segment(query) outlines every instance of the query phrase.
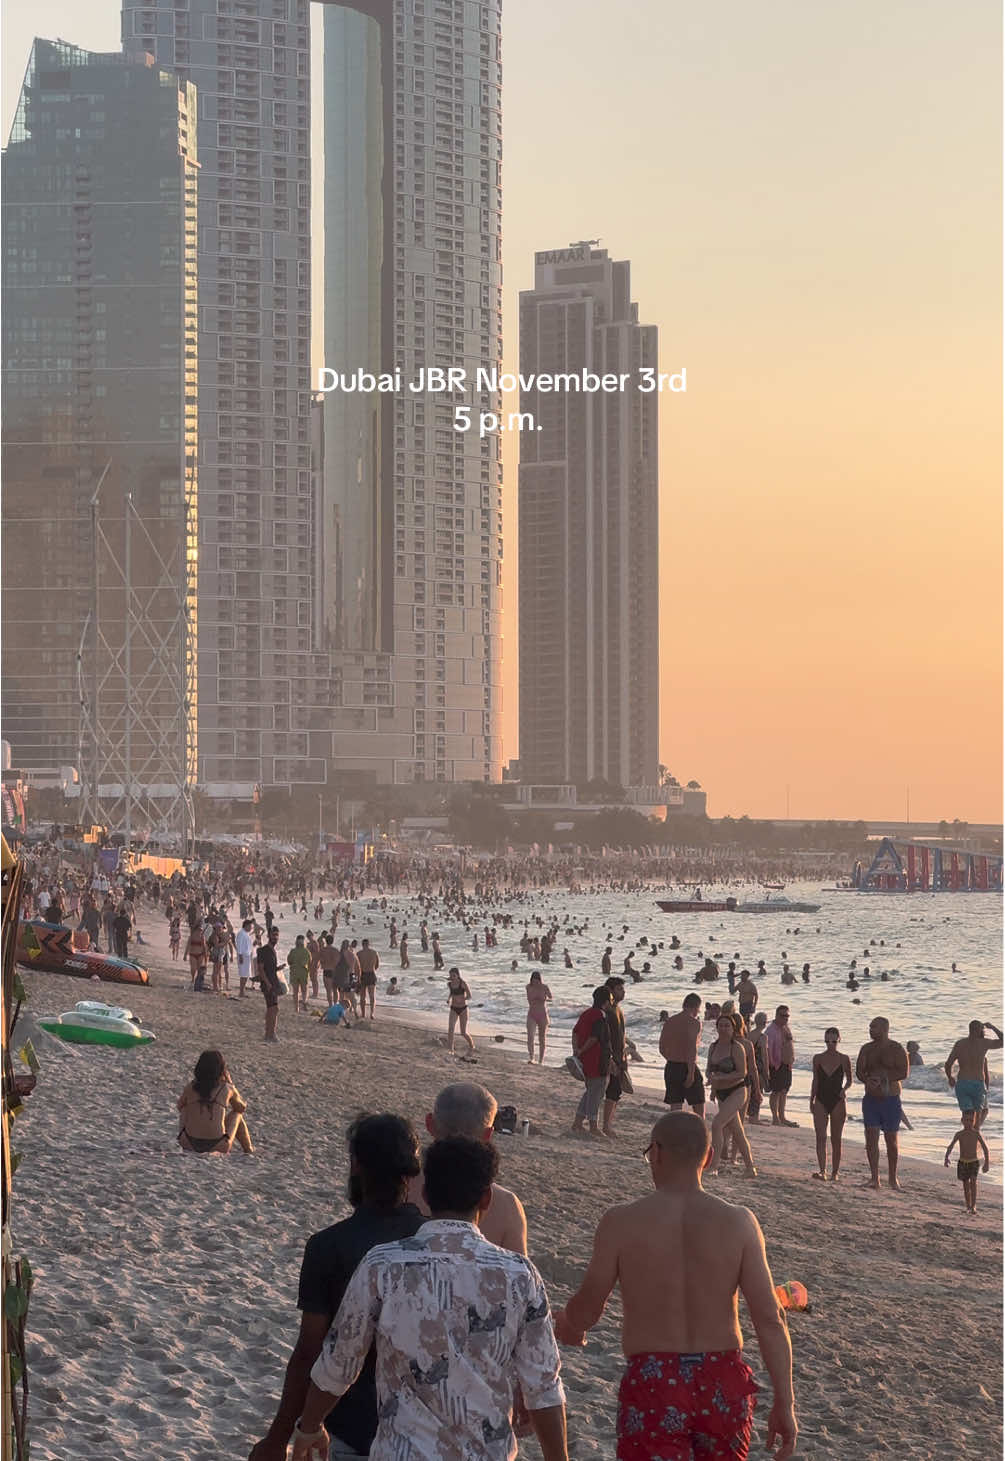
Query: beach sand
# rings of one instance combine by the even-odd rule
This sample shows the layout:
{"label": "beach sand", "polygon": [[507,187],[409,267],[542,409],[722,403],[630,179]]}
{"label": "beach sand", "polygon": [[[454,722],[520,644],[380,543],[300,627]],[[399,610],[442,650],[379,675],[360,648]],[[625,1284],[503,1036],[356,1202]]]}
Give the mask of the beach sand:
{"label": "beach sand", "polygon": [[[527,1067],[524,1049],[479,1039],[475,1064],[449,1056],[438,1032],[404,1024],[378,1003],[376,1025],[330,1030],[281,1001],[280,1044],[263,1043],[263,999],[191,994],[181,965],[170,964],[160,915],[140,918],[152,986],[136,989],[26,972],[29,999],[17,1035],[34,1034],[43,1074],[14,1129],[14,1147],[25,1155],[13,1187],[14,1253],[29,1255],[37,1277],[29,1314],[32,1461],[241,1461],[271,1417],[299,1320],[295,1304],[299,1265],[307,1235],[347,1214],[345,1128],[360,1110],[400,1112],[419,1128],[439,1088],[452,1079],[477,1079],[534,1124],[531,1136],[499,1137],[501,1180],[523,1197],[531,1252],[557,1309],[579,1282],[601,1212],[648,1189],[650,1175],[640,1155],[662,1106],[640,1095],[622,1100],[615,1143],[578,1141],[566,1133],[581,1088],[559,1071]],[[1001,1189],[981,1186],[979,1215],[967,1217],[955,1172],[916,1162],[902,1163],[903,1194],[866,1191],[861,1126],[846,1129],[844,1180],[836,1186],[809,1180],[814,1161],[808,1111],[793,1108],[800,1130],[750,1129],[760,1180],[726,1174],[712,1190],[754,1209],[764,1229],[775,1282],[799,1278],[809,1290],[814,1311],[791,1317],[801,1455],[819,1461],[871,1458],[991,1457],[1002,1453]],[[176,1101],[202,1048],[221,1048],[247,1104],[255,1156],[195,1157],[178,1149]],[[563,1351],[572,1458],[613,1457],[616,1395],[621,1368],[617,1297],[582,1351]],[[157,1043],[136,1051],[64,1046],[34,1029],[34,1016],[58,1013],[87,998],[126,1004],[156,1033]],[[757,1345],[741,1304],[748,1358],[764,1383]],[[771,1392],[759,1401],[757,1425],[762,1432]],[[531,1439],[521,1443],[521,1455],[540,1455]]]}

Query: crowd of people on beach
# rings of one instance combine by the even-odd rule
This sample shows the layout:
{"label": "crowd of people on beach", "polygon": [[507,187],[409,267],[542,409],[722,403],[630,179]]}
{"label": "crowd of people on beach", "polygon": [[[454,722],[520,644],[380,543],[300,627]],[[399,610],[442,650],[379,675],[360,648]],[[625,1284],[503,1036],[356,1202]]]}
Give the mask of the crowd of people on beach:
{"label": "crowd of people on beach", "polygon": [[[515,1455],[515,1435],[535,1433],[546,1461],[568,1461],[568,1442],[557,1344],[582,1345],[616,1284],[621,1290],[626,1367],[619,1395],[617,1454],[621,1461],[651,1461],[654,1456],[747,1455],[757,1388],[742,1354],[734,1297],[743,1292],[773,1389],[765,1440],[778,1461],[794,1454],[797,1435],[788,1334],[754,1215],[704,1188],[738,1163],[748,1179],[759,1177],[749,1133],[767,1121],[786,1129],[796,1051],[789,1004],[759,1010],[767,968],[741,969],[738,956],[724,973],[729,997],[715,1001],[692,989],[659,1026],[667,1114],[654,1124],[647,1151],[654,1191],[605,1215],[580,1287],[562,1311],[552,1317],[542,1278],[527,1257],[527,1221],[520,1199],[497,1182],[496,1099],[481,1087],[460,1081],[442,1091],[425,1123],[433,1140],[423,1157],[408,1119],[389,1113],[358,1119],[349,1132],[351,1217],[311,1237],[297,1289],[302,1323],[273,1421],[248,1461],[278,1461],[292,1441],[294,1461],[367,1455],[423,1461],[502,1461]],[[567,940],[589,936],[588,920],[543,916],[526,907],[552,865],[483,865],[472,887],[456,864],[345,868],[321,893],[307,865],[254,869],[232,855],[192,876],[164,879],[146,871],[105,880],[67,866],[51,848],[30,860],[25,913],[76,926],[97,946],[102,935],[118,950],[143,941],[139,917],[166,919],[171,958],[187,966],[191,991],[264,998],[264,1039],[276,1042],[282,995],[293,1010],[338,1026],[374,1019],[380,962],[375,933],[354,937],[358,910],[388,934],[384,956],[408,971],[417,952],[445,979],[446,1049],[476,1049],[467,1025],[472,992],[459,966],[445,967],[439,927],[462,927],[474,950],[514,939],[511,974],[527,963],[527,1061],[544,1061],[553,995],[540,966],[574,967]],[[888,1186],[897,1191],[902,1084],[922,1053],[891,1039],[889,1020],[876,1016],[853,1065],[832,1025],[813,1059],[809,1103],[816,1139],[817,1181],[839,1181],[848,1092],[860,1084],[870,1187],[880,1188],[880,1135],[885,1140]],[[583,1086],[569,1134],[603,1142],[617,1139],[617,1112],[638,1054],[623,1021],[624,994],[662,959],[684,968],[679,939],[637,941],[615,973],[613,932],[607,930],[597,986],[573,1028],[567,1068]],[[196,1154],[254,1153],[246,1107],[220,1051],[206,1050],[178,1099],[181,1149]],[[968,1213],[976,1210],[978,1173],[991,1162],[980,1128],[988,1109],[987,1053],[1005,1044],[998,1028],[975,1020],[949,1054],[944,1071],[960,1105],[962,1126],[951,1139]],[[701,950],[693,982],[702,990],[723,977],[715,958]],[[810,983],[809,963],[797,973],[783,954],[781,985]],[[633,879],[611,876],[603,890],[635,890]],[[872,974],[852,960],[848,988]],[[305,918],[311,926],[284,937],[282,928]],[[402,986],[396,973],[383,991],[390,998]],[[690,1232],[687,1254],[671,1235]]]}
{"label": "crowd of people on beach", "polygon": [[[101,935],[119,952],[144,942],[136,911],[143,900],[168,922],[171,957],[188,965],[192,990],[230,994],[233,974],[239,999],[258,988],[264,998],[264,1039],[276,1043],[282,996],[288,993],[294,1014],[314,1013],[325,1025],[345,1028],[375,1015],[381,958],[372,935],[354,936],[358,919],[387,931],[386,957],[410,971],[414,955],[428,956],[434,975],[445,970],[440,925],[463,930],[474,950],[497,948],[500,937],[519,936],[509,972],[518,975],[521,959],[530,967],[526,988],[527,1063],[544,1063],[553,995],[539,968],[560,961],[566,971],[581,963],[568,946],[593,936],[588,916],[540,912],[540,890],[627,892],[643,887],[654,870],[680,885],[709,869],[765,880],[775,865],[750,854],[727,856],[721,849],[689,850],[675,862],[638,853],[556,858],[533,855],[483,859],[471,870],[455,857],[400,853],[318,872],[310,856],[280,858],[257,865],[241,849],[219,848],[212,863],[167,879],[147,869],[117,877],[103,876],[65,856],[58,844],[45,844],[26,855],[25,914],[73,925],[98,948]],[[701,987],[725,979],[730,997],[720,1001],[689,993],[680,1012],[662,1018],[659,1047],[665,1063],[666,1102],[702,1114],[712,1104],[710,1176],[739,1162],[749,1178],[757,1171],[746,1128],[760,1124],[765,1094],[773,1126],[796,1126],[786,1112],[796,1057],[787,1004],[779,1004],[771,1020],[758,1006],[768,974],[764,958],[753,969],[741,968],[738,954],[723,972],[714,956],[701,949],[692,982]],[[899,1129],[911,1126],[900,1099],[902,1083],[921,1057],[916,1040],[902,1047],[876,1019],[853,1067],[834,1024],[823,1031],[823,1049],[812,1056],[809,1103],[816,1141],[818,1180],[839,1180],[848,1091],[861,1084],[870,1186],[879,1187],[879,1135],[885,1139],[888,1185],[898,1189]],[[585,1086],[570,1127],[575,1134],[611,1137],[618,1101],[632,1087],[628,1064],[640,1055],[626,1034],[622,1003],[627,985],[643,981],[670,954],[676,972],[685,969],[679,937],[658,942],[643,935],[626,952],[621,973],[613,972],[614,938],[610,929],[600,959],[601,984],[576,1020],[567,1068]],[[946,1080],[978,1131],[987,1111],[987,1050],[999,1048],[976,1022],[946,1061]],[[445,971],[446,1044],[452,1054],[458,1036],[469,1060],[476,1046],[468,1027],[473,993],[459,965]],[[813,973],[807,961],[798,970],[782,950],[780,984],[809,984]],[[846,986],[853,995],[873,973],[855,957],[849,962]],[[384,998],[400,994],[404,984],[398,973],[385,984]],[[282,937],[287,920],[310,920],[305,931]],[[706,1027],[710,1040],[703,1073],[696,1055]],[[885,943],[878,938],[862,952],[876,957]],[[976,1192],[967,1191],[968,1210],[976,1205]],[[635,968],[636,950],[648,956]]]}

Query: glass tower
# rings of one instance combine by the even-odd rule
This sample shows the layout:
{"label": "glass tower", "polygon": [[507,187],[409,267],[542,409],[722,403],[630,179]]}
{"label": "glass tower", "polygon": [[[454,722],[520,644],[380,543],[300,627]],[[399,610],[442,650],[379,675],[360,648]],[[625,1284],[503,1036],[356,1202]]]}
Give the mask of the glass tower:
{"label": "glass tower", "polygon": [[330,744],[326,718],[313,708],[330,700],[327,657],[314,653],[315,535],[312,489],[310,346],[310,73],[309,0],[123,0],[123,46],[128,51],[146,51],[197,86],[200,159],[199,236],[200,309],[199,782],[210,795],[250,798],[255,784],[323,783]]}
{"label": "glass tower", "polygon": [[144,57],[94,54],[58,41],[35,40],[3,164],[3,512],[3,728],[19,767],[76,766],[92,800],[91,811],[120,824],[124,798],[149,827],[173,820],[195,778],[197,699],[195,682],[198,387],[196,228],[197,184],[194,89]]}
{"label": "glass tower", "polygon": [[326,633],[341,681],[344,732],[336,738],[336,766],[374,772],[381,781],[498,780],[501,775],[501,479],[499,437],[455,430],[455,406],[499,412],[499,395],[473,389],[477,370],[498,368],[501,360],[501,81],[499,0],[360,0],[325,6],[325,365],[338,371],[400,372],[406,384],[427,366],[467,370],[468,395],[419,393],[328,395],[325,406],[324,538]]}

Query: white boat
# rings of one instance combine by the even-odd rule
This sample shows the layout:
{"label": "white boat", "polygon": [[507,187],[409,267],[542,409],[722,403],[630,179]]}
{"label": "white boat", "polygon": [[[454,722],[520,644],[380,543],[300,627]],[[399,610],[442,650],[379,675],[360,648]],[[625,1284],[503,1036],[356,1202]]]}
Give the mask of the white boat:
{"label": "white boat", "polygon": [[769,894],[761,901],[742,903],[737,907],[736,911],[742,913],[818,912],[821,905],[813,903],[791,900],[783,896],[773,897]]}

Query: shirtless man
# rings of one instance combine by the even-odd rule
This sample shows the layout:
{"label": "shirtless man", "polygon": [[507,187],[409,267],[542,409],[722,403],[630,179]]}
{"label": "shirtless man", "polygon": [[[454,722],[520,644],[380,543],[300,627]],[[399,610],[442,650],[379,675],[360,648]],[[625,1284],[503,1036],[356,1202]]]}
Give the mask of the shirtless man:
{"label": "shirtless man", "polygon": [[665,1071],[665,1102],[674,1111],[680,1110],[685,1102],[700,1116],[704,1116],[705,1096],[704,1084],[698,1065],[698,1049],[703,1025],[699,1014],[703,999],[696,993],[690,993],[684,999],[681,1011],[665,1020],[660,1035],[659,1049],[666,1062]]}
{"label": "shirtless man", "polygon": [[360,1018],[365,1018],[367,1001],[369,1005],[369,1019],[374,1020],[374,1006],[376,982],[376,972],[380,964],[378,952],[370,946],[368,938],[364,938],[357,957],[360,989]]}
{"label": "shirtless man", "polygon": [[756,1388],[750,1368],[743,1362],[736,1292],[742,1291],[774,1393],[765,1438],[777,1461],[784,1461],[795,1453],[797,1430],[793,1396],[791,1345],[766,1258],[763,1235],[753,1213],[704,1192],[700,1179],[710,1143],[705,1123],[692,1113],[674,1112],[657,1120],[647,1152],[655,1191],[637,1201],[609,1209],[598,1225],[591,1261],[577,1293],[554,1319],[558,1342],[582,1347],[586,1332],[598,1322],[614,1285],[620,1283],[623,1313],[622,1346],[628,1362],[619,1393],[617,1461],[649,1461],[656,1453],[666,1461],[682,1461],[695,1455],[741,1461],[748,1457]]}
{"label": "shirtless man", "polygon": [[[993,1024],[972,1020],[968,1028],[968,1035],[955,1043],[945,1063],[945,1070],[950,1088],[954,1089],[961,1112],[975,1111],[978,1130],[987,1115],[988,1107],[988,1077],[986,1052],[1002,1048],[1005,1041],[1001,1032]],[[996,1038],[992,1040],[985,1036],[984,1030],[991,1030]],[[953,1076],[953,1067],[958,1063],[959,1069],[957,1075]]]}
{"label": "shirtless man", "polygon": [[310,956],[309,975],[311,987],[311,998],[318,998],[319,992],[320,946],[312,930],[308,930],[306,937],[306,946]]}
{"label": "shirtless man", "polygon": [[903,1118],[901,1099],[902,1082],[908,1078],[909,1065],[905,1048],[889,1038],[889,1021],[883,1017],[876,1017],[869,1024],[870,1041],[860,1049],[855,1068],[856,1080],[865,1084],[862,1108],[867,1153],[871,1175],[867,1186],[879,1190],[879,1132],[883,1131],[887,1152],[889,1187],[895,1190],[902,1190],[897,1175],[899,1151],[897,1134]]}
{"label": "shirtless man", "polygon": [[[461,1136],[489,1143],[493,1136],[493,1124],[498,1106],[495,1098],[486,1088],[474,1083],[460,1082],[446,1086],[436,1098],[432,1112],[425,1117],[426,1128],[433,1140]],[[493,1181],[491,1204],[479,1219],[479,1230],[488,1241],[508,1250],[527,1256],[527,1225],[523,1205],[515,1194]],[[411,1184],[409,1199],[425,1212],[421,1173]]]}
{"label": "shirtless man", "polygon": [[790,1011],[787,1005],[779,1005],[776,1010],[774,1020],[765,1028],[765,1038],[768,1061],[769,1083],[769,1102],[773,1125],[796,1127],[797,1123],[786,1118],[785,1111],[787,1098],[791,1085],[794,1060],[794,1041],[788,1024]]}
{"label": "shirtless man", "polygon": [[759,995],[758,987],[753,981],[748,970],[742,970],[736,992],[739,1010],[748,1026],[753,1022],[753,1018],[757,1007]]}

